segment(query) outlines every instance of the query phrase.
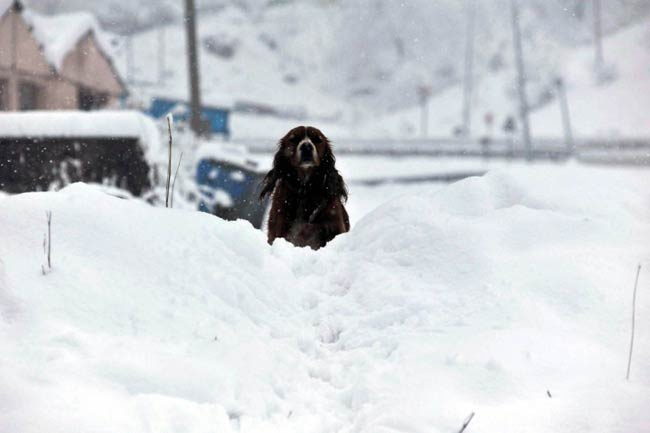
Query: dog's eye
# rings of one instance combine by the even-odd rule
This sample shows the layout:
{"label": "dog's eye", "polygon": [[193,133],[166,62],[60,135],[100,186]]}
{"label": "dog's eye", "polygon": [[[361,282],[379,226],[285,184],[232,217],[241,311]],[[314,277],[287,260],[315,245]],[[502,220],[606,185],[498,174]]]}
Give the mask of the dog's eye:
{"label": "dog's eye", "polygon": [[296,135],[292,134],[287,137],[285,144],[288,146],[294,147],[298,144],[299,140],[299,139]]}

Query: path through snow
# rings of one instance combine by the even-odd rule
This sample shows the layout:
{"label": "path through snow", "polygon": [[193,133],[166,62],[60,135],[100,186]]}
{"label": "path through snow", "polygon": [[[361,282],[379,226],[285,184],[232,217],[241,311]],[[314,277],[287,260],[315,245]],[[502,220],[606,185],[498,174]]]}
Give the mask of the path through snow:
{"label": "path through snow", "polygon": [[[83,185],[74,185],[58,193],[39,193],[0,198],[0,431],[25,432],[455,432],[470,412],[477,412],[467,432],[650,432],[650,364],[650,300],[647,271],[640,280],[636,347],[631,382],[624,382],[629,331],[630,298],[636,264],[642,262],[650,273],[650,173],[570,167],[512,168],[390,201],[357,221],[352,231],[318,252],[297,249],[282,241],[267,247],[263,234],[243,222],[226,222],[201,213],[150,208],[138,202],[115,199]],[[41,276],[45,210],[53,210],[53,272]]]}

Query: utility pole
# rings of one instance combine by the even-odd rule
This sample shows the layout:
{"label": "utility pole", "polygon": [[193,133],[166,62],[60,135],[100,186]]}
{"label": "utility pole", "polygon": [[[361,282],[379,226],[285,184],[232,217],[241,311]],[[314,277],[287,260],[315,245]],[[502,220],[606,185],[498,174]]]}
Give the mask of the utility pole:
{"label": "utility pole", "polygon": [[161,26],[158,31],[158,80],[158,84],[160,85],[164,84],[166,71],[166,34],[165,27]]}
{"label": "utility pole", "polygon": [[431,86],[427,85],[420,85],[418,88],[418,94],[420,99],[421,109],[421,124],[420,129],[422,138],[427,138],[428,134],[428,124],[429,116],[428,112],[429,104],[429,99],[432,93]]}
{"label": "utility pole", "polygon": [[601,0],[593,0],[593,14],[594,36],[595,64],[594,62],[595,70],[598,77],[603,72],[604,59],[602,43],[601,4]]}
{"label": "utility pole", "polygon": [[126,58],[127,68],[126,79],[128,84],[133,85],[134,81],[134,61],[133,38],[133,34],[130,30],[129,33],[126,37]]}
{"label": "utility pole", "polygon": [[472,102],[473,80],[474,41],[475,27],[475,0],[466,0],[466,6],[467,10],[465,58],[464,84],[463,91],[463,107],[462,114],[463,136],[468,137],[471,135],[471,118],[472,112],[471,108]]}
{"label": "utility pole", "polygon": [[564,82],[562,78],[558,77],[555,81],[561,111],[563,127],[565,138],[565,143],[568,155],[572,155],[574,152],[574,144],[568,104]]}
{"label": "utility pole", "polygon": [[511,11],[512,17],[513,39],[515,61],[517,69],[517,80],[519,99],[519,105],[520,117],[522,124],[522,131],[525,156],[527,160],[532,160],[532,152],[529,119],[529,109],[526,92],[526,76],[521,38],[521,33],[519,25],[519,9],[518,0],[511,0]]}
{"label": "utility pole", "polygon": [[205,132],[202,127],[201,110],[200,78],[199,71],[199,63],[197,47],[196,12],[194,0],[185,0],[185,14],[184,19],[186,27],[186,31],[188,58],[188,65],[190,92],[190,126],[193,132],[200,136]]}

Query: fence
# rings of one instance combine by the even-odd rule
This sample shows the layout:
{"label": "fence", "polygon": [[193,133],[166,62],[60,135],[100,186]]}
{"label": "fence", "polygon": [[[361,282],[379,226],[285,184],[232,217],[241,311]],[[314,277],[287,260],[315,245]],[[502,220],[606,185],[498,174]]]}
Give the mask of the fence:
{"label": "fence", "polygon": [[[454,139],[407,139],[403,140],[389,139],[372,140],[366,139],[342,139],[332,141],[337,154],[381,155],[394,156],[471,157],[522,159],[526,157],[523,144],[517,140],[501,139],[486,141]],[[538,139],[533,141],[532,159],[562,161],[572,157],[582,162],[588,163],[634,165],[650,165],[650,139],[581,139],[575,140],[573,150],[569,150],[564,141],[559,139]],[[241,145],[254,153],[270,153],[275,151],[278,142],[270,139],[237,139],[233,142]]]}

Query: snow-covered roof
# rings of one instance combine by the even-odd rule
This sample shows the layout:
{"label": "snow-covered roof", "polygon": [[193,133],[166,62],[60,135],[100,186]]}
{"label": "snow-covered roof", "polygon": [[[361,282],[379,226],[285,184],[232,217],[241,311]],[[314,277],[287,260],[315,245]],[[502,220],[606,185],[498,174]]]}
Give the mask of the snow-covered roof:
{"label": "snow-covered roof", "polygon": [[0,17],[7,11],[12,4],[13,2],[13,0],[0,0]]}
{"label": "snow-covered roof", "polygon": [[31,10],[24,10],[23,17],[32,28],[33,35],[43,47],[44,53],[49,63],[59,70],[62,65],[66,55],[78,44],[83,37],[92,32],[105,55],[110,52],[110,45],[94,15],[88,12],[77,12],[48,16],[39,14]]}
{"label": "snow-covered roof", "polygon": [[107,110],[90,112],[76,111],[44,111],[10,112],[0,113],[0,137],[33,137],[38,138],[49,137],[53,138],[70,137],[97,138],[115,137],[120,138],[138,138],[148,155],[156,155],[161,147],[160,134],[154,121],[149,117],[137,111],[113,111]]}
{"label": "snow-covered roof", "polygon": [[[22,9],[22,15],[27,24],[32,28],[32,33],[42,47],[46,59],[55,69],[60,70],[66,55],[88,34],[92,33],[105,56],[112,62],[111,47],[108,33],[104,32],[95,16],[88,12],[76,12],[47,16],[28,9]],[[11,7],[15,0],[0,0],[0,18]]]}

